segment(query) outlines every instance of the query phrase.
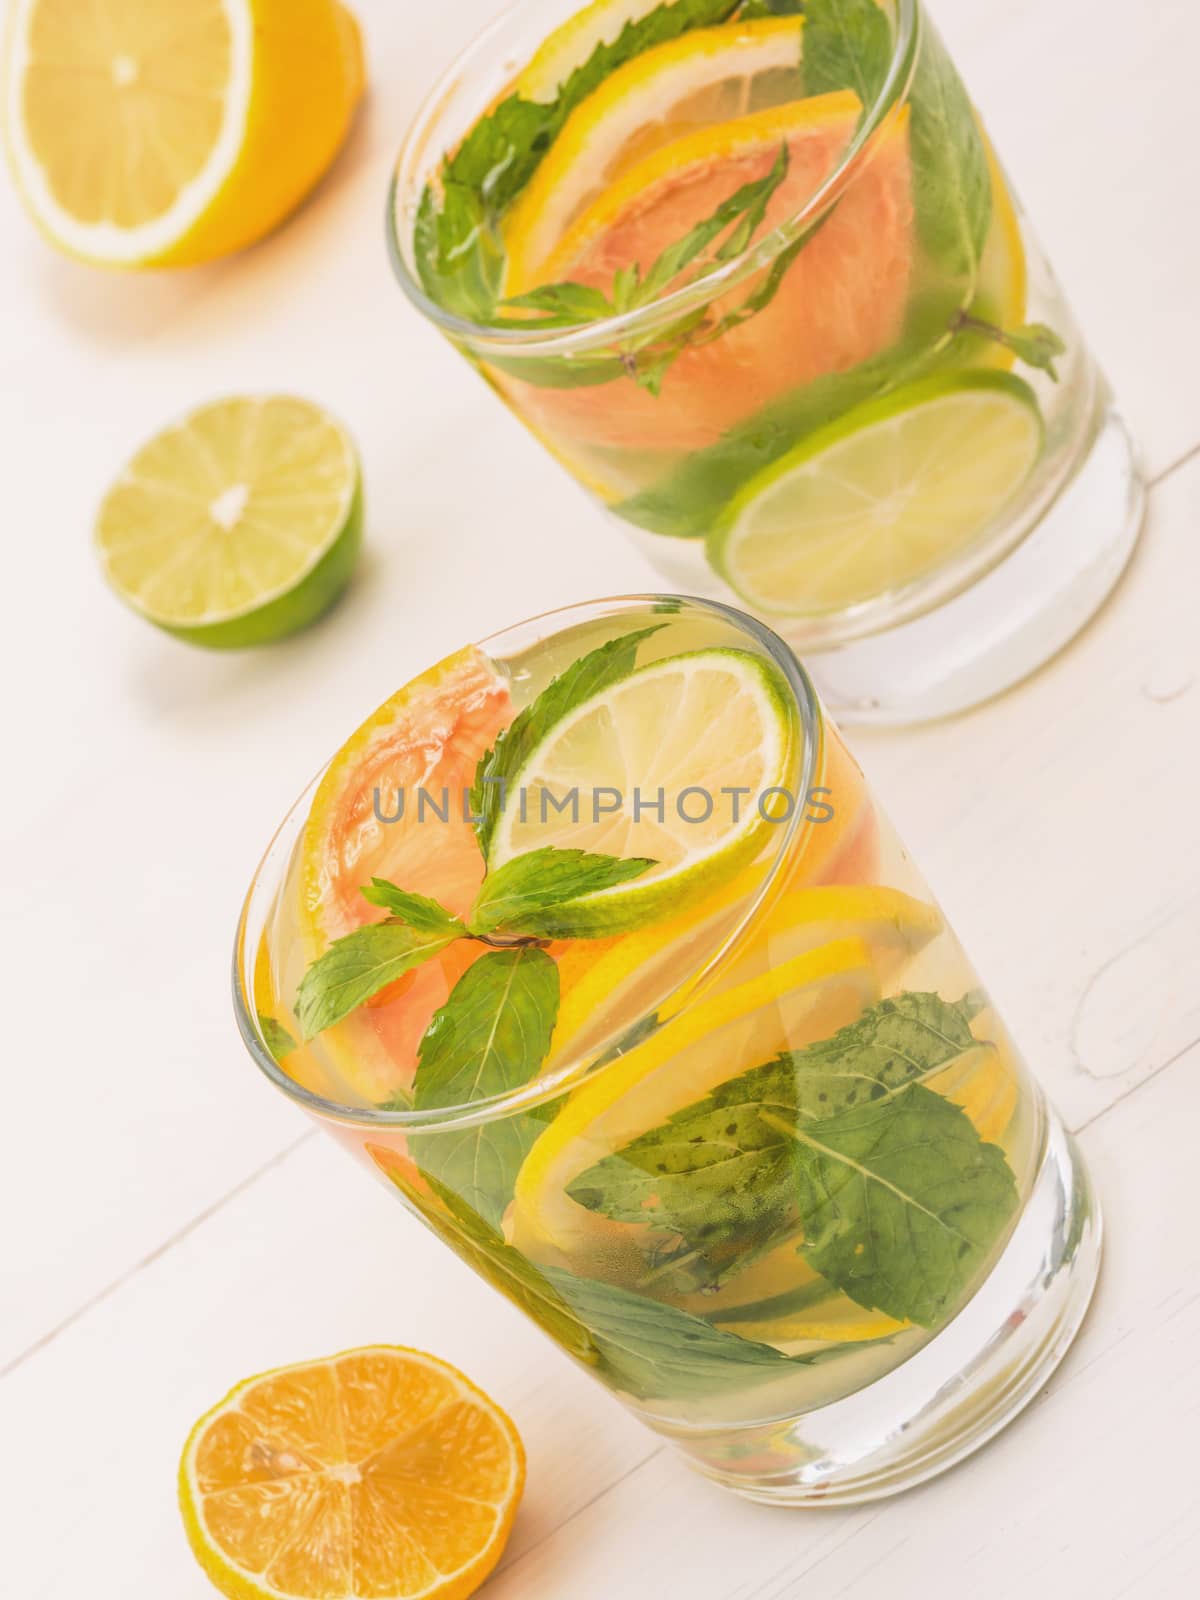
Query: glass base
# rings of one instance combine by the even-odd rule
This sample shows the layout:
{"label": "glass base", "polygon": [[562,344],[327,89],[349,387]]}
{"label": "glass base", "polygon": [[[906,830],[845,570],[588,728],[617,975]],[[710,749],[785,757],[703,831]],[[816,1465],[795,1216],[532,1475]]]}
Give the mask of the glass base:
{"label": "glass base", "polygon": [[1003,691],[1035,671],[1082,630],[1116,584],[1136,545],[1144,511],[1145,489],[1129,432],[1102,384],[1091,439],[1080,466],[1028,536],[987,574],[931,611],[896,626],[825,652],[796,646],[829,711],[841,722],[880,725],[920,722],[961,711]]}
{"label": "glass base", "polygon": [[1083,1321],[1097,1278],[1101,1249],[1101,1218],[1078,1147],[1052,1115],[1043,1162],[1024,1213],[1000,1260],[974,1298],[953,1322],[899,1368],[853,1395],[801,1416],[746,1426],[692,1431],[658,1425],[699,1472],[748,1499],[780,1506],[830,1506],[870,1501],[910,1488],[942,1472],[985,1444],[1033,1399],[1062,1358]]}

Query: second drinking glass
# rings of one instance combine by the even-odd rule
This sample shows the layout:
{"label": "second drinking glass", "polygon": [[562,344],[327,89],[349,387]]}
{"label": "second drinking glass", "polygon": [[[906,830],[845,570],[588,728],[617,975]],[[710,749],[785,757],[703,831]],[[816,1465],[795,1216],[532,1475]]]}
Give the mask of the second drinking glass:
{"label": "second drinking glass", "polygon": [[629,530],[673,586],[748,606],[802,651],[828,704],[862,720],[901,721],[960,709],[1024,676],[1073,635],[1115,583],[1135,541],[1143,495],[1128,436],[953,66],[918,0],[560,0],[523,0],[487,31],[431,96],[401,156],[391,206],[392,251],[401,284],[547,448]]}
{"label": "second drinking glass", "polygon": [[1041,1388],[1079,1324],[1096,1276],[1100,1229],[1079,1157],[1027,1070],[956,938],[880,811],[787,645],[758,623],[713,603],[646,597],[573,608],[467,647],[398,691],[349,739],[284,825],[255,880],[241,928],[235,978],[240,1027],[256,1062],[479,1273],[707,1475],[753,1498],[794,1504],[871,1498],[929,1477],[983,1442]]}

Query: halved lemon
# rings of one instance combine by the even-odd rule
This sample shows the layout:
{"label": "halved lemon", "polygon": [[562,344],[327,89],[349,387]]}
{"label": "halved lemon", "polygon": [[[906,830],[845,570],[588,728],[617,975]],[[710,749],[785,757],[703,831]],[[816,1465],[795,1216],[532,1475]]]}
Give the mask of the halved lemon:
{"label": "halved lemon", "polygon": [[795,616],[831,613],[900,589],[971,544],[1021,490],[1041,454],[1045,429],[1030,385],[1006,372],[940,374],[871,402],[811,436],[749,483],[718,521],[708,541],[709,561],[745,601],[766,614]]}
{"label": "halved lemon", "polygon": [[852,937],[812,950],[737,988],[696,1005],[576,1090],[527,1156],[517,1180],[509,1224],[514,1242],[534,1260],[574,1267],[592,1277],[636,1278],[646,1265],[640,1227],[612,1222],[577,1203],[566,1191],[582,1173],[727,1080],[767,1060],[785,1048],[800,1048],[849,1024],[880,997],[879,982],[868,946]]}
{"label": "halved lemon", "polygon": [[107,580],[123,600],[148,620],[187,642],[213,648],[241,648],[275,641],[311,623],[334,603],[350,579],[361,546],[363,515],[361,476],[357,454],[346,430],[314,404],[288,395],[232,398],[203,406],[153,438],[131,459],[102,502],[95,525],[95,542]]}
{"label": "halved lemon", "polygon": [[395,1346],[373,1346],[263,1374],[241,1384],[195,1425],[183,1452],[179,1476],[180,1502],[189,1544],[210,1580],[232,1600],[356,1600],[464,1600],[481,1585],[500,1559],[516,1513],[526,1475],[523,1446],[512,1422],[487,1396],[447,1363],[420,1352]]}
{"label": "halved lemon", "polygon": [[4,119],[17,184],[33,217],[52,242],[70,253],[110,267],[190,265],[237,250],[268,232],[298,203],[328,167],[345,136],[363,89],[362,47],[357,21],[334,0],[70,0],[14,0],[3,80]]}
{"label": "halved lemon", "polygon": [[652,662],[591,697],[553,726],[511,780],[487,854],[490,872],[525,852],[547,847],[653,860],[655,865],[634,881],[579,898],[564,910],[561,930],[544,919],[548,933],[580,934],[631,931],[713,891],[760,852],[791,806],[804,803],[785,789],[796,755],[797,732],[779,675],[767,661],[741,649],[717,648],[684,653]]}
{"label": "halved lemon", "polygon": [[640,161],[682,137],[745,115],[799,100],[802,90],[800,67],[802,17],[785,17],[697,30],[646,52],[617,69],[571,114],[536,174],[508,214],[503,232],[508,258],[507,293],[520,293],[537,281],[544,266],[577,219]]}

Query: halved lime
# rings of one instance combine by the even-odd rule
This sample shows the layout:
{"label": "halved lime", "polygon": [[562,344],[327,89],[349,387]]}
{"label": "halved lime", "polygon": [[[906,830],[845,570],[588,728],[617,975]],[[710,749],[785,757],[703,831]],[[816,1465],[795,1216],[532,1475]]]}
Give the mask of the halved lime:
{"label": "halved lime", "polygon": [[510,783],[487,855],[490,872],[514,857],[539,848],[578,849],[611,856],[648,858],[656,864],[636,880],[579,898],[568,909],[571,933],[622,933],[674,913],[718,887],[759,852],[768,836],[804,800],[785,791],[798,737],[781,680],[770,663],[744,650],[712,647],[656,660],[595,694],[551,727]]}
{"label": "halved lime", "polygon": [[317,406],[296,397],[274,396],[229,399],[203,406],[141,447],[105,496],[96,519],[95,539],[105,575],[117,594],[148,621],[189,642],[213,648],[237,648],[275,641],[311,623],[334,603],[349,581],[362,540],[362,490],[358,456],[345,430]]}
{"label": "halved lime", "polygon": [[861,406],[808,438],[750,482],[733,501],[708,538],[709,560],[744,600],[760,611],[782,615],[817,615],[838,610],[902,588],[972,543],[1020,489],[1040,455],[1045,429],[1030,385],[1005,371],[939,374]]}

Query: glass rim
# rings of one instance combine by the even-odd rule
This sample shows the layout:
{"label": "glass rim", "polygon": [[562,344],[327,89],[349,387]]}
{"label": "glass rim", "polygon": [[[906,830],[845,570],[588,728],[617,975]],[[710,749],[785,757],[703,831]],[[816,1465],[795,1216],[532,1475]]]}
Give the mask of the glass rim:
{"label": "glass rim", "polygon": [[403,291],[418,310],[450,339],[468,342],[474,349],[533,358],[570,355],[688,313],[775,261],[848,188],[872,152],[869,147],[889,118],[897,114],[915,68],[922,16],[920,0],[892,0],[897,21],[892,53],[885,79],[833,171],[792,215],[719,268],[636,309],[596,321],[543,331],[478,323],[447,310],[427,292],[408,256],[414,230],[400,214],[407,193],[416,187],[416,163],[427,136],[470,65],[490,47],[528,0],[514,0],[452,61],[425,96],[403,140],[389,187],[385,226],[390,262]]}
{"label": "glass rim", "polygon": [[[432,1132],[484,1125],[555,1097],[565,1089],[591,1081],[620,1064],[626,1051],[597,1066],[596,1055],[622,1039],[648,1037],[683,1017],[704,997],[710,979],[723,965],[774,890],[786,863],[792,860],[802,832],[817,825],[807,819],[807,800],[825,744],[825,714],[806,670],[784,640],[759,620],[719,601],[671,594],[630,594],[551,609],[485,638],[476,646],[481,650],[555,620],[564,628],[621,610],[642,611],[668,603],[722,618],[756,641],[780,673],[798,724],[793,764],[797,771],[796,802],[764,878],[742,907],[735,923],[703,962],[685,970],[649,1011],[642,1012],[590,1050],[568,1058],[552,1072],[538,1075],[520,1088],[463,1105],[424,1110],[353,1106],[321,1096],[289,1075],[272,1054],[262,1034],[253,994],[260,925],[252,944],[248,934],[254,913],[271,905],[278,883],[266,881],[266,871],[286,842],[289,855],[329,761],[325,763],[286,813],[256,868],[239,917],[232,962],[233,1005],[239,1033],[251,1057],[265,1077],[302,1108],[324,1120],[364,1129]],[[654,1028],[647,1027],[658,1011],[687,988],[687,998]]]}

